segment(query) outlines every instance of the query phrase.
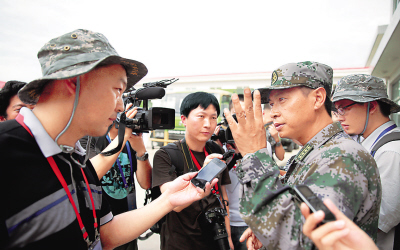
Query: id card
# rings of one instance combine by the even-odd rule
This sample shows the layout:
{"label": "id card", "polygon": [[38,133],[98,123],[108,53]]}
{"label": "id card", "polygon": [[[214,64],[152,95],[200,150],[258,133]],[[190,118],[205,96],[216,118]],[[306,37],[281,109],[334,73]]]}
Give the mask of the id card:
{"label": "id card", "polygon": [[100,236],[95,238],[97,239],[90,245],[88,249],[91,250],[102,250],[102,245],[100,241]]}

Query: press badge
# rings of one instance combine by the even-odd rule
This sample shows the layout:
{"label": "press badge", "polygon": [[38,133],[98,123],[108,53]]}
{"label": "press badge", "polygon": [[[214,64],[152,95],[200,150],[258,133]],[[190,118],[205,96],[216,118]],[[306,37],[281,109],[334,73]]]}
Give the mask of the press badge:
{"label": "press badge", "polygon": [[102,250],[102,245],[100,241],[100,236],[96,237],[95,241],[90,245],[88,249],[91,250]]}

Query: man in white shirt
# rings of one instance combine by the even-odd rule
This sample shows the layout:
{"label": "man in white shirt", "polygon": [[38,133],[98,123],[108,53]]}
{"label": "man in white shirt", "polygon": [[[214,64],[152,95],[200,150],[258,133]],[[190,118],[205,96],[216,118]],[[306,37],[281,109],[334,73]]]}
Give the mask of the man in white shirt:
{"label": "man in white shirt", "polygon": [[400,222],[400,144],[399,136],[375,150],[372,148],[383,140],[382,138],[389,135],[393,137],[400,129],[388,116],[392,113],[396,113],[400,111],[400,106],[389,99],[387,94],[386,85],[382,79],[370,75],[360,74],[344,76],[339,82],[335,90],[332,100],[336,108],[335,112],[344,130],[350,135],[358,135],[358,140],[374,158],[377,164],[380,174],[382,186],[382,197],[378,230],[377,243],[379,249],[395,249],[395,242],[400,240],[400,235],[395,235],[395,230]]}

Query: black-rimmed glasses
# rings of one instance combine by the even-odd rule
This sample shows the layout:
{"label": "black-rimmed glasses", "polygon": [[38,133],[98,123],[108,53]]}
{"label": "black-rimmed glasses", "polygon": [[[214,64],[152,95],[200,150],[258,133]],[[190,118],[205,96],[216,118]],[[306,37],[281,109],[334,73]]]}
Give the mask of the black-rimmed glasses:
{"label": "black-rimmed glasses", "polygon": [[333,110],[333,113],[337,116],[339,115],[344,116],[346,112],[345,110],[349,107],[354,105],[358,103],[355,102],[353,103],[343,107],[341,107],[335,110]]}

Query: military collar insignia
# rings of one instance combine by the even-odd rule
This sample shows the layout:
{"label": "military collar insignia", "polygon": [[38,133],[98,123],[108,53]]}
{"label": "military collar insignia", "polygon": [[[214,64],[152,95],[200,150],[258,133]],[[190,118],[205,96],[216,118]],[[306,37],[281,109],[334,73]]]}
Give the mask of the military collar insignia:
{"label": "military collar insignia", "polygon": [[300,162],[304,160],[309,153],[314,149],[312,145],[308,144],[304,145],[306,146],[303,146],[299,153],[297,154],[296,159],[295,157],[296,162]]}

